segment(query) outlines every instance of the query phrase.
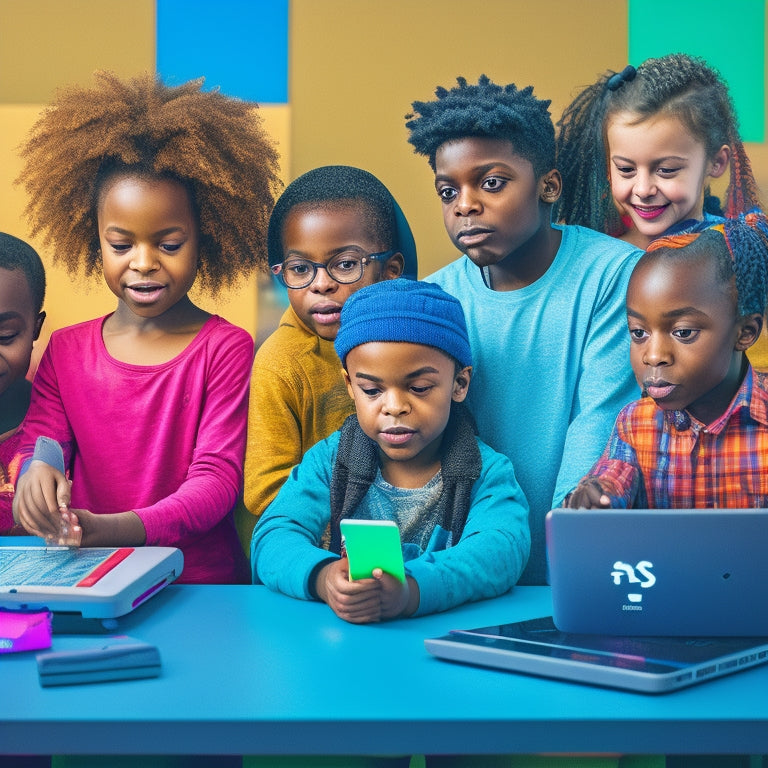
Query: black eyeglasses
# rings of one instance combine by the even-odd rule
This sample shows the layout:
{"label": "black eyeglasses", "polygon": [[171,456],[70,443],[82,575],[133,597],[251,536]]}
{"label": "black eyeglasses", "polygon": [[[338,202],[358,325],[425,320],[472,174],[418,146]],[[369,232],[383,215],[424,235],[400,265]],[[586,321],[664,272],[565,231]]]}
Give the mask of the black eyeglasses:
{"label": "black eyeglasses", "polygon": [[345,251],[336,255],[327,263],[318,263],[299,258],[290,258],[280,264],[272,266],[271,270],[288,289],[299,289],[307,287],[314,281],[318,269],[324,269],[332,279],[341,284],[350,284],[358,281],[362,278],[366,264],[375,261],[384,261],[392,257],[396,252],[391,250],[385,252],[365,254],[355,251]]}

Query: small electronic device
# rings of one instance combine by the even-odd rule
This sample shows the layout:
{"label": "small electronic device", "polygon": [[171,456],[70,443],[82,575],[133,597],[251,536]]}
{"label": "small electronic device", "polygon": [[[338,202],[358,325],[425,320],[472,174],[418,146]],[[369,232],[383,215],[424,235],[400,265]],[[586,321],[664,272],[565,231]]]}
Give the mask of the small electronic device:
{"label": "small electronic device", "polygon": [[83,649],[45,652],[37,655],[38,672],[41,687],[156,677],[161,673],[161,662],[158,649],[153,645],[125,636],[118,636],[101,640],[97,645]]}
{"label": "small electronic device", "polygon": [[455,630],[444,636],[425,640],[427,651],[442,659],[503,670],[646,693],[662,693],[678,689],[768,662],[768,638],[725,638],[643,637],[639,638],[563,633],[556,628],[550,617],[468,630]]}
{"label": "small electronic device", "polygon": [[346,518],[340,521],[341,534],[349,565],[350,580],[370,578],[374,569],[378,568],[405,583],[405,573],[399,529],[393,521],[381,520],[363,520]]}
{"label": "small electronic device", "polygon": [[0,653],[19,652],[47,648],[51,646],[52,624],[52,615],[48,610],[36,611],[12,610],[0,609]]}
{"label": "small electronic device", "polygon": [[659,510],[637,509],[556,509],[549,512],[545,522],[554,623],[563,632],[636,636],[735,636],[768,637],[768,563],[764,545],[768,538],[768,509],[679,509]]}
{"label": "small electronic device", "polygon": [[181,550],[171,547],[80,548],[0,545],[0,608],[21,609],[45,608],[56,613],[73,613],[85,618],[104,619],[118,617],[130,612],[176,579],[182,573],[183,557]]}

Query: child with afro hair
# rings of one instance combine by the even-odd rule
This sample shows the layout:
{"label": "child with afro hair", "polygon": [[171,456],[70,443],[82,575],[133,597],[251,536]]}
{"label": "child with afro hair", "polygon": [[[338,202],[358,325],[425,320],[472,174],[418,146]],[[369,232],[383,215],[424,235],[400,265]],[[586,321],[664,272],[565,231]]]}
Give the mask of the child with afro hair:
{"label": "child with afro hair", "polygon": [[185,560],[181,581],[209,583],[248,581],[247,566],[235,529],[232,510],[241,487],[247,416],[248,383],[254,345],[249,333],[196,306],[187,294],[195,281],[214,294],[266,263],[265,233],[278,182],[277,154],[252,104],[202,89],[202,80],[171,87],[148,74],[127,81],[102,71],[91,88],[74,86],[61,90],[34,127],[22,154],[25,162],[20,178],[29,195],[28,212],[34,234],[42,233],[60,263],[89,275],[100,271],[118,301],[113,314],[54,332],[42,358],[34,382],[29,411],[21,430],[21,456],[31,459],[38,435],[59,441],[71,479],[43,461],[26,461],[17,485],[13,514],[28,532],[56,541],[67,530],[66,542],[90,546],[161,545],[181,547]]}
{"label": "child with afro hair", "polygon": [[407,125],[415,152],[426,156],[435,174],[435,186],[449,238],[464,255],[428,278],[459,298],[464,308],[477,372],[467,399],[484,441],[510,458],[530,506],[531,554],[520,584],[546,583],[544,517],[582,477],[599,455],[618,411],[637,394],[628,363],[624,300],[629,274],[641,252],[629,245],[582,227],[551,225],[551,210],[561,193],[561,177],[555,166],[555,137],[548,102],[535,98],[532,87],[498,86],[483,75],[475,85],[461,78],[453,89],[438,88],[435,101],[415,101]]}

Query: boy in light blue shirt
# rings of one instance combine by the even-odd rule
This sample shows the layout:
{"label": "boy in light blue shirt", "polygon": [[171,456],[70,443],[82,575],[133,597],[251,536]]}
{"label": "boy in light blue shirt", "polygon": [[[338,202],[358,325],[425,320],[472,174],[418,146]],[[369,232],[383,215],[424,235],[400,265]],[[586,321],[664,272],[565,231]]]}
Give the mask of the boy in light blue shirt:
{"label": "boy in light blue shirt", "polygon": [[626,243],[582,227],[551,225],[551,210],[561,191],[561,177],[555,166],[554,129],[548,110],[549,102],[534,98],[531,87],[498,86],[483,75],[475,86],[460,78],[453,90],[438,89],[436,101],[413,103],[415,114],[407,124],[415,151],[427,157],[435,173],[435,187],[450,240],[464,255],[429,278],[462,301],[477,370],[467,401],[477,419],[480,438],[510,458],[530,506],[531,554],[520,584],[546,584],[544,517],[584,476],[601,453],[619,410],[639,394],[628,360],[629,342],[626,331],[625,298],[630,272],[642,252]]}

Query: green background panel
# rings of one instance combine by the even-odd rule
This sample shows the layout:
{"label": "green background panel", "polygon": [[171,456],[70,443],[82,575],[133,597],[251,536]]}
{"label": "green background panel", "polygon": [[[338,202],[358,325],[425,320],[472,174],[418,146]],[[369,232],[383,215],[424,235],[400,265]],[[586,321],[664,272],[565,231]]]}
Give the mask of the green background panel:
{"label": "green background panel", "polygon": [[765,0],[629,0],[629,62],[636,66],[649,57],[657,57],[670,53],[683,52],[702,57],[723,75],[727,82],[738,113],[742,140],[749,142],[763,142],[765,134]]}
{"label": "green background panel", "polygon": [[50,101],[57,86],[73,83],[90,85],[94,68],[113,70],[121,76],[130,76],[146,70],[153,71],[155,62],[155,0],[16,0],[0,0],[0,103],[34,104]]}

